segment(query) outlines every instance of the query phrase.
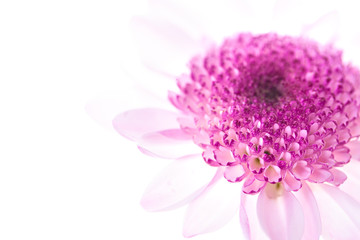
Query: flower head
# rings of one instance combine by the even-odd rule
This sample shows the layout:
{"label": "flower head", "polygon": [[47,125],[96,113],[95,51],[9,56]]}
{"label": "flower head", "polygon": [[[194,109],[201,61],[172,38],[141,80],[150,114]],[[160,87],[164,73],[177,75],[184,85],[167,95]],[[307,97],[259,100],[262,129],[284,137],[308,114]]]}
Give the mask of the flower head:
{"label": "flower head", "polygon": [[[262,34],[240,33],[232,37],[226,38],[220,46],[215,45],[207,49],[206,54],[194,56],[188,63],[189,71],[176,78],[179,91],[169,91],[168,100],[180,111],[174,112],[152,108],[132,110],[118,115],[112,123],[120,134],[136,142],[143,153],[153,156],[175,159],[149,186],[142,199],[143,207],[151,211],[167,210],[188,204],[184,224],[184,236],[189,237],[217,230],[226,224],[238,210],[243,232],[247,239],[319,239],[320,235],[327,239],[356,239],[360,234],[360,195],[355,191],[360,185],[358,170],[360,166],[360,119],[359,115],[360,93],[359,89],[360,73],[358,69],[343,61],[342,52],[331,45],[322,45],[304,36],[296,37],[271,33]],[[144,61],[153,69],[162,72],[161,64],[154,67],[153,63],[163,63],[165,67],[170,61]],[[184,34],[171,34],[192,47],[196,46]],[[153,52],[148,46],[142,49],[148,55]],[[163,25],[159,28],[163,33],[168,27]]]}
{"label": "flower head", "polygon": [[204,149],[202,156],[210,166],[225,167],[224,177],[231,182],[245,181],[243,188],[244,193],[258,193],[268,184],[282,183],[288,191],[296,191],[300,189],[304,180],[319,183],[327,182],[337,186],[346,180],[346,175],[338,169],[350,161],[351,156],[346,145],[352,137],[359,136],[353,129],[358,127],[354,122],[358,117],[359,101],[359,92],[355,87],[359,80],[359,72],[353,66],[342,63],[342,53],[329,46],[321,46],[310,40],[270,34],[255,35],[249,34],[241,34],[225,40],[221,47],[212,49],[206,56],[194,58],[190,64],[191,73],[181,76],[178,80],[178,85],[181,90],[180,94],[170,94],[169,99],[180,110],[192,116],[196,127],[192,129],[196,144]]}

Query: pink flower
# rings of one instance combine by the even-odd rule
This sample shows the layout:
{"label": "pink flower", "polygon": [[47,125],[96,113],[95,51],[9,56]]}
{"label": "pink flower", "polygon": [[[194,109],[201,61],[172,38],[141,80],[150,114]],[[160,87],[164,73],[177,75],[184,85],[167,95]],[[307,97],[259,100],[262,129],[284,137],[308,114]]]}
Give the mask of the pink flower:
{"label": "pink flower", "polygon": [[[310,39],[305,35],[295,37],[282,34],[239,33],[225,39],[221,44],[210,44],[210,40],[201,40],[207,48],[189,58],[188,71],[175,77],[179,91],[169,91],[168,98],[178,112],[152,108],[131,110],[120,114],[113,121],[114,128],[122,135],[136,143],[141,151],[150,156],[175,159],[148,187],[142,199],[142,206],[149,211],[166,210],[188,205],[184,222],[183,235],[187,237],[214,231],[225,225],[237,213],[246,239],[319,239],[320,235],[327,239],[356,239],[360,234],[360,195],[358,191],[360,184],[360,143],[358,139],[360,132],[359,106],[360,102],[360,73],[358,69],[343,60],[342,52],[330,44],[320,44]],[[191,48],[181,48],[186,56],[193,54],[199,45],[194,44],[188,36],[155,19],[135,18],[135,27],[152,26],[162,31],[171,29],[177,40]],[[169,57],[169,52],[158,52],[161,57],[153,61],[144,60],[146,65],[156,71],[170,76],[178,73],[178,68],[168,61],[173,58],[176,63],[184,58],[176,55]],[[148,46],[141,49],[142,53],[153,58],[154,51]],[[305,32],[312,32],[315,28],[307,28]],[[278,9],[284,6],[279,2]]]}

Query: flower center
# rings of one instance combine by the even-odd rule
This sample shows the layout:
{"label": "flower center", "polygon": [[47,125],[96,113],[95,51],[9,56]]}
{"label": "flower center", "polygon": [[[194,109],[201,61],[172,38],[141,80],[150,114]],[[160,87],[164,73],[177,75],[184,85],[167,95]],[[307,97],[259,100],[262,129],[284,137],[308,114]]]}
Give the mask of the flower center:
{"label": "flower center", "polygon": [[260,80],[256,85],[258,86],[254,87],[256,89],[254,95],[255,98],[265,102],[267,103],[271,103],[279,101],[278,100],[278,98],[282,96],[282,92],[281,92],[279,84],[273,83],[272,81],[268,80]]}
{"label": "flower center", "polygon": [[[282,73],[278,72],[274,72],[272,69],[273,66],[269,66],[263,64],[250,69],[251,73],[245,78],[237,81],[236,92],[239,96],[245,96],[250,99],[254,102],[266,103],[268,105],[278,102],[279,98],[283,96],[284,88],[283,83],[284,77]],[[266,72],[259,72],[258,68],[265,69]]]}

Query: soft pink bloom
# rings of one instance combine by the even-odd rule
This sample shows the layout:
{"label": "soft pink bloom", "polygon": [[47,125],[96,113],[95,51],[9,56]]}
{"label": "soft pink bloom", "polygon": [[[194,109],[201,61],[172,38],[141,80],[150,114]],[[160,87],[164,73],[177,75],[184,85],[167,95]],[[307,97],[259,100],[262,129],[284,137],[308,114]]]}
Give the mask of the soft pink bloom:
{"label": "soft pink bloom", "polygon": [[[331,44],[321,44],[308,38],[317,26],[304,28],[302,35],[279,28],[278,33],[237,33],[245,28],[224,30],[233,32],[220,44],[214,44],[207,38],[201,38],[200,43],[192,40],[198,33],[193,31],[188,35],[156,18],[134,18],[134,28],[147,30],[151,27],[163,34],[170,29],[175,41],[163,46],[167,49],[177,45],[179,56],[173,55],[176,51],[155,52],[159,50],[142,45],[142,54],[146,65],[157,72],[170,77],[177,74],[176,81],[179,91],[169,91],[168,99],[178,111],[171,111],[157,108],[135,109],[119,114],[113,121],[114,127],[120,134],[136,143],[141,151],[150,156],[175,159],[148,187],[141,202],[144,208],[150,211],[168,210],[188,204],[184,222],[183,235],[187,237],[214,231],[225,225],[237,213],[246,239],[319,239],[320,235],[325,239],[357,239],[360,235],[360,142],[358,138],[360,134],[359,106],[360,102],[360,74],[357,68],[343,60],[343,53]],[[286,3],[280,0],[277,4],[277,21],[281,23],[280,12]],[[175,64],[184,65],[188,56],[188,70],[181,74]],[[324,21],[333,21],[335,17],[330,14],[318,20],[319,26]],[[157,11],[169,2],[152,1]],[[239,2],[242,8],[251,9],[250,5]],[[197,21],[186,24],[194,30]],[[276,29],[258,29],[254,32],[265,32]],[[325,34],[334,41],[337,35]],[[244,15],[242,19],[251,19],[251,16]]]}

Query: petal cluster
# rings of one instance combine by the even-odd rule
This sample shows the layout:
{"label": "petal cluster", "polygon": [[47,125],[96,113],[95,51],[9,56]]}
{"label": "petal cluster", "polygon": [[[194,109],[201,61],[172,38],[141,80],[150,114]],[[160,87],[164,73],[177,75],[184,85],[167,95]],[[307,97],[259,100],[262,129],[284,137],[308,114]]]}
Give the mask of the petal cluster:
{"label": "petal cluster", "polygon": [[214,47],[204,56],[198,56],[189,63],[190,74],[184,74],[176,80],[181,93],[169,92],[169,99],[176,107],[194,119],[195,126],[182,125],[183,130],[191,133],[196,144],[203,148],[203,157],[206,163],[215,167],[225,167],[224,177],[231,182],[244,181],[243,192],[251,194],[257,193],[263,189],[267,183],[277,184],[281,182],[287,191],[296,191],[300,189],[304,180],[319,183],[327,182],[337,186],[346,181],[346,176],[339,168],[348,163],[351,157],[348,146],[354,138],[359,137],[359,91],[354,87],[359,85],[360,77],[358,69],[342,62],[342,53],[331,46],[321,46],[311,40],[271,34],[254,35],[250,34],[241,34],[225,40],[221,47]]}

